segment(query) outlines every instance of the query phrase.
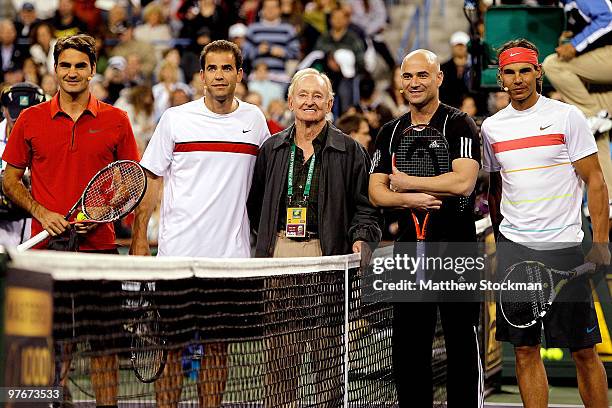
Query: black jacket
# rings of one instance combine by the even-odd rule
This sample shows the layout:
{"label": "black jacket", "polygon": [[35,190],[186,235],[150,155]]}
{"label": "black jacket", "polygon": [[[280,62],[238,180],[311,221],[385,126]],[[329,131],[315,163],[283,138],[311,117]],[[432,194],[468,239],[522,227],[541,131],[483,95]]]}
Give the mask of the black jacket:
{"label": "black jacket", "polygon": [[469,93],[467,78],[469,78],[469,74],[470,68],[467,66],[461,79],[457,77],[457,66],[452,58],[441,65],[441,69],[444,74],[444,79],[440,88],[440,101],[456,108],[460,108],[462,96]]}
{"label": "black jacket", "polygon": [[[378,242],[381,237],[381,231],[377,221],[377,212],[369,202],[368,193],[368,156],[364,149],[355,141],[330,124],[325,145],[322,152],[321,169],[318,196],[318,231],[323,255],[339,255],[352,253],[352,244],[359,239],[368,242]],[[252,185],[247,204],[251,225],[257,232],[256,257],[270,257],[274,251],[277,229],[278,211],[286,211],[279,205],[284,185],[287,181],[288,161],[291,137],[294,131],[294,125],[267,140],[262,146],[256,161]]]}
{"label": "black jacket", "polygon": [[[19,69],[23,68],[24,61],[29,57],[29,51],[27,47],[23,47],[16,43],[14,43],[10,59],[11,65]],[[1,68],[5,65],[2,57],[2,53],[0,53],[0,81],[4,82],[4,77],[5,71]]]}

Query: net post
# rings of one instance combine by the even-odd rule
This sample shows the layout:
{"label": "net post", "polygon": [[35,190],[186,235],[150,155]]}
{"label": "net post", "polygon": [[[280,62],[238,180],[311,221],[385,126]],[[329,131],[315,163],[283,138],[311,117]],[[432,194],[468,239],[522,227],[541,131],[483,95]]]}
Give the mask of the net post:
{"label": "net post", "polygon": [[344,282],[345,286],[344,295],[344,308],[345,306],[344,315],[344,400],[343,407],[348,408],[348,399],[349,385],[348,381],[349,377],[349,310],[350,285],[349,272],[349,262],[348,257],[345,261],[344,276]]}

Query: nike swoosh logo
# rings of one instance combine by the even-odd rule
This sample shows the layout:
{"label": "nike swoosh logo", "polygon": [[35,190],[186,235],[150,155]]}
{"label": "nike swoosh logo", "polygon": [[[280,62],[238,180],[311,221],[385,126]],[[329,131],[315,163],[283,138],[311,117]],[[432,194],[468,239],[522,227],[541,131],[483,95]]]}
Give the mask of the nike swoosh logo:
{"label": "nike swoosh logo", "polygon": [[542,131],[550,127],[551,126],[553,125],[551,124],[547,125],[549,126],[540,126],[540,131]]}
{"label": "nike swoosh logo", "polygon": [[242,130],[242,133],[246,133],[251,131],[253,129],[248,129],[250,130]]}
{"label": "nike swoosh logo", "polygon": [[510,56],[511,57],[521,54],[519,53],[511,53]]}
{"label": "nike swoosh logo", "polygon": [[598,326],[594,326],[591,328],[587,328],[586,330],[587,334],[589,334],[593,332],[596,328]]}
{"label": "nike swoosh logo", "polygon": [[98,133],[102,131],[102,129],[89,129],[89,133],[92,134]]}

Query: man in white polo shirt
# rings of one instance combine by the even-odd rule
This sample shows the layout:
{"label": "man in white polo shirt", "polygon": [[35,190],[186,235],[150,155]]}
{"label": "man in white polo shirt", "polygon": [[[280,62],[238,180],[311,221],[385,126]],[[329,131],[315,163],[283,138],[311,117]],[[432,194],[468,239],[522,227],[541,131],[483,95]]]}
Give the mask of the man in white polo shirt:
{"label": "man in white polo shirt", "polygon": [[[494,227],[498,230],[498,274],[514,263],[524,260],[538,260],[556,269],[568,270],[585,262],[581,247],[583,233],[581,225],[582,184],[587,184],[588,203],[592,221],[594,246],[585,259],[599,265],[610,264],[608,244],[608,194],[597,156],[597,148],[584,115],[574,106],[546,98],[536,91],[541,87],[543,72],[538,60],[538,50],[532,43],[521,39],[503,44],[499,54],[499,82],[503,90],[509,93],[511,104],[483,122],[481,130],[484,150],[483,168],[491,173],[489,204]],[[594,347],[601,339],[591,295],[589,279],[574,279],[568,292],[568,283],[559,296],[572,294],[563,301],[557,300],[542,322],[548,347],[569,348],[576,365],[579,391],[585,405],[591,407],[608,407],[606,373]],[[537,324],[525,329],[514,328],[503,318],[498,306],[496,340],[512,342],[515,352],[517,377],[523,403],[528,407],[548,407],[548,387],[545,369],[540,356],[542,325]]]}
{"label": "man in white polo shirt", "polygon": [[[149,247],[146,234],[148,222],[159,197],[162,184],[163,190],[158,243],[158,256],[184,256],[226,258],[250,258],[250,229],[246,206],[256,157],[262,143],[270,136],[264,116],[256,106],[240,101],[234,97],[236,83],[242,80],[242,58],[239,48],[231,42],[220,40],[211,43],[204,48],[200,58],[201,78],[205,85],[205,98],[171,108],[164,112],[141,161],[147,172],[149,184],[145,198],[137,210],[130,253],[136,255],[149,255]],[[227,343],[208,343],[205,348],[205,356],[199,375],[199,398],[208,407],[219,406],[227,376],[225,361],[227,354]],[[175,406],[181,394],[182,377],[180,351],[178,347],[169,353],[167,366],[161,378],[155,383],[158,406]],[[180,325],[197,328],[201,334],[205,331],[198,323],[181,320],[186,311],[184,307],[168,317],[178,325],[165,329],[180,333]],[[172,342],[177,344],[191,341],[192,332],[184,334],[170,335]],[[222,333],[206,331],[209,339],[216,335],[223,339]],[[201,316],[209,311],[190,310],[194,316]],[[173,289],[163,282],[158,282],[158,292],[161,287]],[[187,299],[183,296],[179,301],[184,305]],[[204,303],[211,299],[197,299]]]}

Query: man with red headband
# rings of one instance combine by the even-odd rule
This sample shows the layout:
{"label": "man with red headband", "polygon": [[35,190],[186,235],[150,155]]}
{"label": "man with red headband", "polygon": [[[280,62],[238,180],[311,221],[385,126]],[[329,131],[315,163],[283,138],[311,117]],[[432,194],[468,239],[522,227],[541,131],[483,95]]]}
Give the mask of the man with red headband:
{"label": "man with red headband", "polygon": [[[502,89],[510,94],[511,104],[483,122],[481,130],[484,150],[483,168],[491,174],[489,204],[498,244],[498,277],[503,278],[508,267],[524,260],[536,260],[558,270],[568,270],[586,262],[581,247],[583,235],[581,224],[582,182],[586,183],[593,229],[593,248],[586,257],[587,261],[606,266],[611,262],[608,244],[608,194],[597,156],[597,148],[584,115],[574,106],[546,98],[540,94],[543,72],[538,60],[538,49],[527,40],[515,40],[502,45],[499,56],[499,82]],[[606,373],[594,347],[601,339],[588,278],[574,280],[564,288],[543,321],[547,347],[569,348],[576,365],[579,391],[585,405],[589,407],[608,407]],[[512,342],[515,352],[517,377],[523,403],[527,407],[548,407],[548,387],[545,369],[540,356],[542,323],[523,329],[511,326],[502,315],[498,306],[496,340]]]}

